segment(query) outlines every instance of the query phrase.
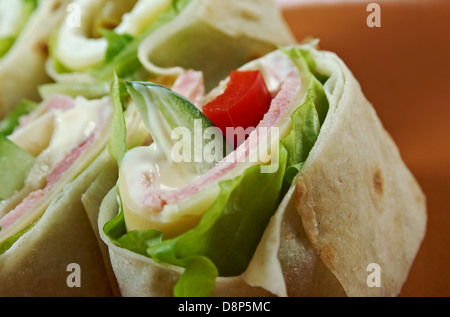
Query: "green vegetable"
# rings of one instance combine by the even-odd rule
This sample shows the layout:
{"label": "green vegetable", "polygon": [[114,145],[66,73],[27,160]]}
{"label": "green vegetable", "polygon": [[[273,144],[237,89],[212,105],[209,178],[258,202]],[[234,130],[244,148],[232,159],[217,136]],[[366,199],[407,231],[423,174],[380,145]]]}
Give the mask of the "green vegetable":
{"label": "green vegetable", "polygon": [[51,96],[55,94],[60,94],[73,97],[82,96],[88,99],[96,99],[100,98],[109,94],[110,90],[110,81],[95,81],[97,82],[81,83],[54,83],[44,84],[38,87],[39,93],[42,99],[47,99]]}
{"label": "green vegetable", "polygon": [[34,163],[35,158],[27,152],[22,149],[11,141],[5,136],[0,134],[0,200],[4,200],[10,197],[24,186],[25,179],[30,168]]}
{"label": "green vegetable", "polygon": [[[294,60],[306,66],[306,69],[310,72],[310,76],[307,97],[305,103],[300,106],[293,114],[291,119],[292,123],[292,128],[289,134],[280,141],[288,151],[288,165],[285,178],[288,183],[291,183],[293,179],[301,169],[317,139],[320,132],[321,125],[325,119],[328,109],[329,104],[322,84],[314,74],[315,70],[315,63],[311,56],[309,51],[295,48],[285,52]],[[319,75],[323,81],[325,76]]]}
{"label": "green vegetable", "polygon": [[109,46],[105,62],[91,70],[91,75],[101,80],[109,80],[115,71],[119,77],[124,78],[132,76],[142,67],[137,55],[138,48],[142,41],[157,29],[173,20],[183,9],[188,4],[190,0],[174,0],[173,5],[158,17],[149,27],[136,37],[132,38],[127,36],[123,37],[116,34],[109,33],[107,38]]}
{"label": "green vegetable", "polygon": [[7,136],[11,134],[14,130],[20,123],[19,121],[21,117],[30,113],[37,108],[38,104],[30,100],[24,99],[0,122],[0,134]]}
{"label": "green vegetable", "polygon": [[120,194],[117,187],[116,187],[118,198],[119,196],[119,213],[105,225],[103,229],[106,235],[117,245],[142,255],[147,255],[147,249],[150,245],[154,243],[158,243],[162,241],[162,233],[156,230],[138,230],[127,232],[124,219],[122,205],[120,201]]}
{"label": "green vegetable", "polygon": [[16,36],[9,36],[0,39],[0,58],[4,56],[9,50],[13,45],[16,39]]}
{"label": "green vegetable", "polygon": [[126,34],[121,35],[111,30],[105,29],[100,29],[99,31],[102,36],[106,39],[108,43],[108,48],[105,57],[105,63],[111,62],[120,52],[125,47],[134,39],[132,35]]}
{"label": "green vegetable", "polygon": [[[167,159],[171,159],[171,153],[170,151],[177,142],[171,138],[172,131],[177,128],[186,128],[189,135],[181,135],[181,138],[190,138],[190,143],[185,147],[190,149],[190,159],[188,163],[193,171],[200,175],[211,169],[215,164],[225,156],[230,146],[218,128],[194,105],[186,98],[169,89],[147,82],[126,82],[126,86],[136,105],[147,128],[150,132],[154,140],[162,149],[166,149],[166,155]],[[214,139],[210,140],[203,136],[207,128],[210,133],[215,135]],[[199,152],[198,149],[205,149],[208,144],[208,148],[217,149],[218,152],[212,151],[201,151],[202,157],[198,156]],[[196,138],[200,140],[196,145]]]}
{"label": "green vegetable", "polygon": [[118,163],[119,167],[127,149],[127,137],[126,124],[124,114],[124,108],[122,102],[121,95],[120,84],[118,76],[114,73],[114,78],[111,89],[111,96],[113,103],[113,118],[111,122],[110,136],[109,141],[109,150],[111,157]]}
{"label": "green vegetable", "polygon": [[[37,221],[35,221],[35,222],[21,230],[15,234],[1,242],[0,243],[0,255],[2,254],[10,248],[18,239],[32,228],[33,228]],[[0,229],[1,231],[1,226]]]}

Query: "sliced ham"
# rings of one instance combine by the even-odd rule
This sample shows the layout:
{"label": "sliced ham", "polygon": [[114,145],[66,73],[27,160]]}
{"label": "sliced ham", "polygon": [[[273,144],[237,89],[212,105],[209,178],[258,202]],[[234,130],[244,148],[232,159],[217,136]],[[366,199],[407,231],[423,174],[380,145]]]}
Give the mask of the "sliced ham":
{"label": "sliced ham", "polygon": [[[43,199],[49,193],[54,189],[55,185],[60,181],[63,176],[84,153],[87,152],[105,128],[108,122],[108,115],[109,111],[104,111],[104,108],[100,108],[101,111],[98,115],[98,123],[95,127],[78,146],[73,147],[70,151],[60,162],[56,164],[46,177],[46,184],[44,188],[36,190],[28,194],[26,198],[12,210],[5,215],[0,220],[0,225],[4,230],[11,225],[21,217],[27,213]],[[47,104],[47,109],[58,109],[66,111],[76,106],[74,100],[68,97],[60,96],[54,96]]]}
{"label": "sliced ham", "polygon": [[204,88],[204,84],[203,73],[199,71],[191,70],[185,70],[181,75],[177,77],[171,89],[176,92],[190,100],[192,103],[198,107],[201,100],[205,92]]}
{"label": "sliced ham", "polygon": [[[43,106],[45,112],[50,112],[56,110],[66,111],[72,109],[75,105],[75,101],[70,97],[62,95],[54,95],[49,99],[47,100]],[[22,116],[19,120],[20,123],[19,128],[22,128],[31,122],[35,119],[35,114],[38,112],[32,112],[30,115]]]}
{"label": "sliced ham", "polygon": [[78,158],[87,150],[94,140],[94,134],[91,134],[91,136],[77,147],[72,150],[69,155],[54,168],[47,177],[47,183],[44,188],[32,192],[14,209],[0,219],[0,226],[4,229],[8,227],[42,200],[48,192],[52,190],[54,186],[61,178],[65,171],[67,171]]}
{"label": "sliced ham", "polygon": [[74,99],[68,96],[62,95],[55,95],[50,98],[45,107],[47,111],[56,110],[61,110],[66,111],[71,109],[75,107],[75,103]]}

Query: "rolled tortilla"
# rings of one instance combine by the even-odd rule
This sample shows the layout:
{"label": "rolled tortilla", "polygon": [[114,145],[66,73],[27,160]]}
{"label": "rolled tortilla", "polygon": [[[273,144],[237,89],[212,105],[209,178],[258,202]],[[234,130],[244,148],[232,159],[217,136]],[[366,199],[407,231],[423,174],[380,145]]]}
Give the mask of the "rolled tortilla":
{"label": "rolled tortilla", "polygon": [[[171,76],[175,80],[183,71],[179,66],[204,72],[207,88],[216,85],[219,78],[223,78],[224,74],[250,60],[263,55],[281,45],[294,44],[295,40],[281,16],[280,10],[272,0],[253,1],[245,0],[234,1],[190,0],[173,1],[169,0],[142,0],[123,3],[119,1],[101,1],[97,2],[78,0],[73,3],[79,6],[81,15],[79,22],[81,27],[71,27],[69,23],[64,23],[57,33],[46,68],[51,77],[58,82],[94,82],[98,80],[110,80],[113,70],[121,77],[132,77],[143,80],[154,74]],[[116,39],[109,43],[102,34],[98,34],[101,27],[111,29]],[[108,58],[110,46],[116,51],[119,45],[123,45],[114,57]],[[206,56],[215,56],[216,60],[211,64]],[[70,21],[74,14],[68,13],[65,19]],[[224,60],[219,56],[228,56]]]}
{"label": "rolled tortilla", "polygon": [[[349,296],[397,296],[400,291],[425,234],[427,217],[425,196],[417,182],[402,160],[398,149],[378,118],[374,109],[364,96],[358,83],[343,62],[331,53],[313,51],[318,67],[318,71],[332,74],[331,81],[325,85],[328,91],[331,108],[318,140],[296,182],[295,203],[301,217],[306,234],[325,264],[336,276]],[[381,270],[381,287],[369,287],[370,264],[377,264]]]}
{"label": "rolled tortilla", "polygon": [[[80,176],[64,187],[63,191],[59,193],[36,224],[27,232],[20,237],[7,251],[0,255],[0,296],[5,297],[96,297],[113,296],[117,294],[114,282],[108,275],[96,237],[82,203],[82,196],[96,180],[102,170],[114,175],[116,168],[108,153],[104,151]],[[94,186],[98,195],[104,195],[107,188],[114,185],[115,180]]]}
{"label": "rolled tortilla", "polygon": [[45,65],[48,55],[48,41],[51,33],[62,21],[69,0],[46,0],[44,1],[38,1],[38,5],[29,18],[12,46],[4,56],[0,60],[0,119],[2,118],[18,104],[23,99],[31,99],[35,101],[40,101],[37,86],[51,81],[45,70]]}
{"label": "rolled tortilla", "polygon": [[[178,76],[182,73],[184,68],[192,68],[203,72],[205,79],[205,87],[207,91],[218,85],[218,82],[227,76],[230,70],[235,69],[252,60],[262,56],[275,49],[278,45],[283,46],[296,43],[287,26],[276,3],[272,0],[252,1],[233,0],[227,1],[196,0],[191,2],[173,23],[167,24],[157,30],[143,41],[139,49],[139,59],[146,69],[152,73]],[[204,63],[212,58],[215,63]]]}
{"label": "rolled tortilla", "polygon": [[[93,82],[99,79],[92,75],[93,69],[103,65],[107,62],[108,46],[112,46],[114,50],[122,49],[124,43],[128,42],[133,38],[139,37],[151,24],[155,22],[162,13],[170,10],[171,0],[163,0],[153,1],[149,0],[129,1],[94,1],[76,0],[71,3],[69,9],[64,18],[65,23],[55,32],[51,45],[50,57],[47,62],[46,68],[49,75],[57,82]],[[110,45],[103,32],[111,32],[108,34],[116,36]],[[136,67],[133,62],[128,66]],[[107,74],[109,78],[113,72]]]}
{"label": "rolled tortilla", "polygon": [[[88,190],[104,196],[115,183],[116,165],[112,160],[106,147],[109,135],[109,129],[112,112],[111,99],[107,96],[98,100],[87,100],[82,97],[73,99],[66,96],[55,96],[48,100],[43,101],[39,107],[27,117],[22,119],[22,124],[9,136],[10,140],[36,158],[28,171],[23,187],[10,197],[3,201],[0,212],[0,274],[2,281],[0,288],[0,296],[110,296],[114,294],[114,288],[110,281],[98,242],[81,198]],[[71,275],[72,265],[77,265],[78,284],[72,285]],[[102,183],[95,180],[106,172],[110,175],[108,179]]]}
{"label": "rolled tortilla", "polygon": [[[317,73],[329,77],[324,86],[329,108],[318,137],[306,160],[267,226],[259,244],[245,272],[238,276],[217,278],[212,296],[397,296],[400,291],[425,234],[427,217],[425,198],[418,184],[402,160],[397,148],[383,127],[372,106],[365,98],[357,81],[343,62],[334,53],[318,50],[306,44],[298,47],[309,52],[314,60]],[[174,286],[183,271],[181,267],[153,261],[150,257],[138,254],[114,244],[103,231],[104,225],[119,212],[115,190],[105,197],[100,209],[99,228],[102,239],[108,245],[112,264],[122,296],[172,296]],[[375,286],[370,283],[370,264],[379,265],[381,284]],[[304,87],[294,100],[298,103]],[[274,52],[267,56],[275,56],[281,52]]]}

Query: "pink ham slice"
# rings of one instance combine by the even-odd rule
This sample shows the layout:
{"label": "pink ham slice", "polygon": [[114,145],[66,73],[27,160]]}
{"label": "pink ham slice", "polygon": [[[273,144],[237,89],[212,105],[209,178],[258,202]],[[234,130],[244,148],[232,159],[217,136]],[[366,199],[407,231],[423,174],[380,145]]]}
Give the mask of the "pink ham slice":
{"label": "pink ham slice", "polygon": [[203,73],[199,71],[191,70],[186,70],[177,78],[173,85],[171,89],[176,92],[190,100],[194,105],[198,106],[201,99],[204,95],[204,84]]}
{"label": "pink ham slice", "polygon": [[46,107],[47,111],[56,110],[61,110],[66,111],[71,109],[75,107],[75,103],[74,99],[68,96],[62,95],[55,95],[47,102]]}
{"label": "pink ham slice", "polygon": [[56,183],[60,180],[65,171],[67,171],[74,162],[80,157],[82,153],[86,151],[95,139],[93,134],[77,147],[72,150],[52,171],[47,178],[47,183],[44,188],[32,192],[14,209],[0,219],[0,225],[2,228],[6,228],[12,224],[23,215],[26,213],[43,199],[47,193],[51,191]]}
{"label": "pink ham slice", "polygon": [[[59,110],[66,111],[71,109],[75,107],[75,103],[73,99],[70,97],[62,95],[54,95],[53,97],[48,100],[44,106],[46,111],[49,112],[55,110]],[[19,119],[20,123],[20,128],[24,127],[34,119],[33,114],[32,112],[31,114],[24,116]]]}
{"label": "pink ham slice", "polygon": [[[53,189],[55,184],[60,180],[63,175],[83,153],[87,151],[94,142],[99,133],[104,128],[106,121],[101,115],[101,120],[95,130],[91,132],[89,136],[79,145],[71,150],[71,152],[60,162],[54,168],[47,177],[47,183],[44,188],[32,192],[18,205],[11,211],[5,215],[0,220],[0,225],[2,228],[6,228],[12,224],[25,214],[41,201],[45,196],[48,193]],[[66,111],[75,107],[75,103],[73,99],[65,96],[55,95],[47,102],[46,107],[47,110],[57,109]]]}
{"label": "pink ham slice", "polygon": [[272,101],[269,111],[265,115],[263,119],[256,128],[249,136],[235,151],[231,153],[210,170],[195,181],[180,189],[168,190],[154,189],[149,182],[143,205],[150,208],[155,211],[162,211],[165,205],[175,204],[193,195],[208,185],[221,177],[236,167],[239,162],[243,162],[248,155],[251,149],[255,147],[258,143],[267,133],[267,128],[276,126],[281,118],[289,111],[290,107],[300,88],[301,84],[300,78],[296,70],[292,70],[284,80],[280,90]]}

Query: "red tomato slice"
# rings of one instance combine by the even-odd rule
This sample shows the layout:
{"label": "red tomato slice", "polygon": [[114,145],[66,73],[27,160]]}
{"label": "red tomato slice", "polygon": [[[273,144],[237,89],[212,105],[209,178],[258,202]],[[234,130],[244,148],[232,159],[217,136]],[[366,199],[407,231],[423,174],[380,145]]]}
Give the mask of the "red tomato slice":
{"label": "red tomato slice", "polygon": [[202,107],[203,113],[218,127],[231,143],[237,145],[234,136],[227,136],[226,129],[227,127],[248,129],[246,128],[256,127],[263,118],[265,113],[268,111],[272,98],[267,88],[262,75],[260,71],[232,71],[230,74],[230,80],[224,93],[215,98],[215,99]]}

